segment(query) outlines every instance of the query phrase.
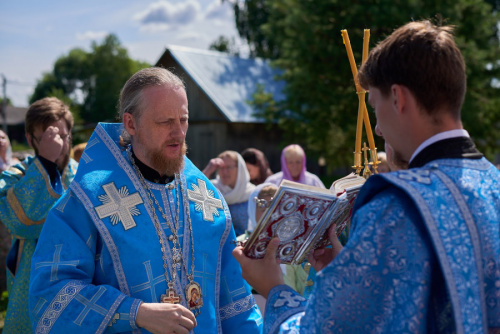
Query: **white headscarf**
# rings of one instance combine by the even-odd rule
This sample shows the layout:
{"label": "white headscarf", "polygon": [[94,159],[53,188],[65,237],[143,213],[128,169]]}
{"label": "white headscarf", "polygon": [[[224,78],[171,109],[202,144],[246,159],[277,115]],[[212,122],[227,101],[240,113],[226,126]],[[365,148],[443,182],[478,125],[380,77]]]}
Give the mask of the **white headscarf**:
{"label": "white headscarf", "polygon": [[256,219],[256,201],[253,199],[257,197],[262,189],[267,186],[275,186],[275,183],[271,183],[267,182],[269,183],[263,183],[255,187],[255,188],[251,194],[248,201],[248,216],[249,218],[247,230],[251,233],[255,228],[257,224]]}
{"label": "white headscarf", "polygon": [[224,197],[228,205],[240,203],[248,201],[250,195],[255,188],[255,186],[250,181],[250,176],[243,158],[239,153],[235,152],[237,155],[238,162],[237,163],[238,170],[236,183],[234,188],[229,187],[229,186],[222,184],[218,175],[212,182],[220,191]]}

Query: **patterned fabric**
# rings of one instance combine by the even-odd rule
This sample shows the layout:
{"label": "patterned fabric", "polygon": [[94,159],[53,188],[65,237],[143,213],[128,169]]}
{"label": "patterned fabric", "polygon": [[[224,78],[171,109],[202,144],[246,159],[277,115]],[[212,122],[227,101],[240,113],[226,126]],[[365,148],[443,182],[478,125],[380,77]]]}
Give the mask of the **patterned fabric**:
{"label": "patterned fabric", "polygon": [[[136,316],[140,301],[158,303],[168,288],[159,238],[164,240],[168,278],[172,278],[173,270],[177,273],[174,286],[182,305],[187,306],[185,289],[189,283],[186,273],[186,267],[191,274],[191,232],[186,216],[191,218],[195,254],[194,279],[202,289],[203,304],[193,333],[250,332],[261,332],[262,317],[251,295],[249,286],[241,277],[241,268],[232,255],[234,235],[228,208],[222,196],[203,174],[186,157],[184,169],[181,174],[182,190],[176,180],[165,185],[145,181],[167,217],[173,221],[178,217],[178,233],[183,253],[177,251],[169,237],[173,233],[155,204],[155,210],[160,222],[160,237],[156,231],[148,195],[129,160],[127,153],[118,144],[123,126],[116,124],[99,123],[83,153],[78,172],[68,192],[62,197],[49,214],[32,262],[32,277],[30,289],[30,301],[31,317],[37,334],[49,331],[57,333],[89,333],[148,332],[136,327]],[[174,256],[181,256],[186,266],[176,265],[172,260]]]}
{"label": "patterned fabric", "polygon": [[[421,333],[484,333],[488,328],[500,328],[500,241],[498,234],[500,227],[500,172],[486,160],[444,159],[431,162],[421,168],[371,177],[361,191],[355,206],[350,238],[343,250],[328,266],[318,273],[314,289],[302,318],[297,314],[302,311],[300,306],[283,305],[266,308],[265,332],[277,333],[282,323],[281,332],[322,333],[330,332],[351,333],[365,332],[376,333],[404,332]],[[286,322],[280,314],[289,313]],[[276,294],[281,292],[277,289],[271,292]]]}
{"label": "patterned fabric", "polygon": [[0,220],[10,231],[12,238],[12,246],[7,258],[7,290],[9,294],[9,300],[4,329],[4,333],[24,333],[31,332],[28,305],[28,293],[30,273],[30,266],[33,253],[47,214],[53,205],[73,179],[77,168],[77,163],[71,159],[62,176],[58,175],[57,189],[52,188],[48,174],[37,157],[28,157],[23,162],[11,167],[2,173],[0,180]]}

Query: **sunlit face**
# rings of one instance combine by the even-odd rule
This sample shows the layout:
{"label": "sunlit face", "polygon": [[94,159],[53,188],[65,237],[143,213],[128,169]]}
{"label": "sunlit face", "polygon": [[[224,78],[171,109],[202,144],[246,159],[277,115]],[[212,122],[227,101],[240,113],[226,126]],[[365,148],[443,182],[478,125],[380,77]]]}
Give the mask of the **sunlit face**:
{"label": "sunlit face", "polygon": [[[69,130],[65,120],[61,119],[54,123],[50,124],[47,128],[51,126],[57,128],[59,137],[63,140],[63,146],[60,155],[55,162],[58,166],[59,171],[61,171],[66,167],[68,163],[70,158],[71,142],[71,138]],[[36,127],[31,138],[31,142],[36,155],[39,155],[38,149],[40,141],[46,129],[40,127]]]}
{"label": "sunlit face", "polygon": [[224,165],[218,169],[218,171],[219,177],[222,183],[223,184],[232,188],[234,188],[236,184],[238,173],[238,165],[236,161],[225,155],[222,159],[224,163]]}
{"label": "sunlit face", "polygon": [[298,179],[302,170],[303,160],[303,156],[300,154],[293,152],[286,156],[285,157],[286,164],[289,171],[293,179]]}
{"label": "sunlit face", "polygon": [[184,155],[186,151],[185,138],[188,127],[188,103],[186,93],[183,87],[173,87],[166,85],[161,86],[155,86],[144,89],[142,95],[142,113],[138,119],[129,114],[124,114],[124,121],[126,129],[132,137],[132,143],[134,151],[139,160],[157,171],[162,175],[172,175],[180,171],[183,167]]}
{"label": "sunlit face", "polygon": [[254,165],[250,163],[246,162],[246,166],[250,176],[250,180],[254,180],[259,178],[260,171],[258,166]]}
{"label": "sunlit face", "polygon": [[0,154],[3,155],[6,153],[9,144],[8,142],[8,138],[6,134],[2,131],[0,129]]}

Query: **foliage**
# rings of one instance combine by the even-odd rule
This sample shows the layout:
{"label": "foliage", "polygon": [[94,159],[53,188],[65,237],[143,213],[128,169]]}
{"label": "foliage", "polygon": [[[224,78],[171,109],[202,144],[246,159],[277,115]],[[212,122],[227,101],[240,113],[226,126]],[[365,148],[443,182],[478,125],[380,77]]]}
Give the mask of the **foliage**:
{"label": "foliage", "polygon": [[224,52],[234,56],[239,56],[239,51],[236,45],[234,37],[230,39],[227,37],[223,36],[219,36],[218,39],[211,43],[209,47],[210,50],[216,50],[214,51]]}
{"label": "foliage", "polygon": [[[11,99],[7,97],[6,100],[6,104],[12,106],[12,101],[10,100]],[[0,106],[2,106],[3,105],[3,101],[4,99],[0,97]]]}
{"label": "foliage", "polygon": [[7,291],[3,291],[0,296],[0,317],[2,320],[5,319],[6,312],[8,303],[8,295]]}
{"label": "foliage", "polygon": [[120,90],[128,78],[139,69],[151,66],[146,63],[130,59],[127,50],[123,48],[115,35],[109,34],[101,44],[92,41],[90,53],[78,48],[73,49],[67,54],[57,59],[52,72],[46,73],[38,83],[33,94],[30,99],[30,103],[46,96],[56,96],[70,103],[71,109],[75,115],[75,123],[107,121],[114,120],[116,113],[116,106]]}
{"label": "foliage", "polygon": [[[499,54],[498,27],[498,13],[492,10],[490,2],[497,5],[497,1],[467,0],[450,0],[428,1],[413,0],[401,1],[378,0],[374,1],[360,0],[349,1],[329,0],[245,0],[234,5],[238,30],[241,36],[247,40],[254,55],[274,59],[273,64],[283,69],[282,79],[286,81],[286,102],[273,102],[272,96],[265,95],[263,88],[254,94],[254,104],[260,107],[258,112],[271,122],[276,121],[284,128],[288,141],[304,140],[309,152],[326,157],[328,166],[345,166],[352,163],[358,101],[350,68],[340,31],[347,28],[356,61],[360,65],[363,39],[363,28],[371,28],[371,46],[383,39],[395,29],[411,20],[432,19],[435,23],[455,25],[456,40],[467,62],[468,92],[462,113],[464,125],[475,139],[480,149],[491,158],[500,136],[498,129],[500,122],[500,89],[491,86],[492,79],[500,77],[500,65],[496,60]],[[383,150],[383,140],[376,138],[377,148]],[[376,125],[374,115],[370,113],[372,129]]]}

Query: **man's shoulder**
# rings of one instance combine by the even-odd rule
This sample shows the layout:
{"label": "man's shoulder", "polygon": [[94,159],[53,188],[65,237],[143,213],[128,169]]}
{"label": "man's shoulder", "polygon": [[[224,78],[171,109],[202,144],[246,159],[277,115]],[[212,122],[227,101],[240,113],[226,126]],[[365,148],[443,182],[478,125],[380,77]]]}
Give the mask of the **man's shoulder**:
{"label": "man's shoulder", "polygon": [[210,181],[202,172],[197,166],[196,167],[186,155],[184,158],[184,167],[183,172],[185,177],[188,182],[194,182],[198,179],[204,181],[208,186],[208,184],[212,185]]}
{"label": "man's shoulder", "polygon": [[[358,195],[353,209],[353,213],[369,203],[372,206],[378,207],[381,209],[389,205],[393,207],[399,206],[403,207],[408,205],[412,202],[411,197],[404,189],[403,184],[408,181],[408,177],[407,171],[399,171],[395,172],[372,175],[365,183],[362,187]],[[401,177],[401,182],[397,181]]]}

